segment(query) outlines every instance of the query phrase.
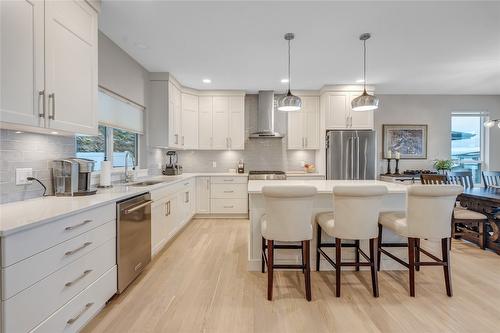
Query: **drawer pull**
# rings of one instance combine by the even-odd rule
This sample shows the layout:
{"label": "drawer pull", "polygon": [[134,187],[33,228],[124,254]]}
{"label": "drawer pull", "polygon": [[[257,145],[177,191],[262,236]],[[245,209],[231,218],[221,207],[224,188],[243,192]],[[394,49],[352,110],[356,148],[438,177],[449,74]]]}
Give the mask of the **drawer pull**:
{"label": "drawer pull", "polygon": [[68,320],[67,323],[68,324],[70,325],[77,321],[94,303],[92,302],[86,304],[84,309],[74,317]]}
{"label": "drawer pull", "polygon": [[91,220],[84,220],[83,222],[75,225],[66,227],[65,230],[68,231],[72,230],[79,227],[83,226],[93,221]]}
{"label": "drawer pull", "polygon": [[227,182],[231,182],[235,180],[233,179],[224,179],[225,183],[227,180]]}
{"label": "drawer pull", "polygon": [[65,286],[67,287],[71,286],[75,283],[82,279],[92,272],[94,270],[85,270],[81,275],[72,281],[66,283]]}
{"label": "drawer pull", "polygon": [[224,208],[234,208],[234,205],[230,205],[232,206],[224,206]]}
{"label": "drawer pull", "polygon": [[224,193],[234,193],[234,190],[230,190],[228,191],[224,191]]}
{"label": "drawer pull", "polygon": [[189,185],[189,182],[187,182],[183,184],[186,186]]}
{"label": "drawer pull", "polygon": [[72,255],[80,251],[81,250],[82,250],[88,246],[92,244],[92,242],[85,242],[83,245],[73,250],[69,251],[66,252],[65,255],[68,256]]}

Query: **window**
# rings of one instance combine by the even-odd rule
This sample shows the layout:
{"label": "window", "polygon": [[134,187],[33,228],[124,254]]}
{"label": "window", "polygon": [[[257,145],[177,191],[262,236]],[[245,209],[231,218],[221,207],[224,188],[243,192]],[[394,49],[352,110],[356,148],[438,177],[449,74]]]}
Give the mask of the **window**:
{"label": "window", "polygon": [[130,156],[128,161],[130,165],[138,166],[138,134],[130,131],[99,125],[99,134],[96,136],[76,136],[76,156],[80,158],[86,158],[96,161],[95,170],[97,171],[101,170],[101,162],[107,157],[112,163],[113,167],[124,167],[126,153],[129,152]]}
{"label": "window", "polygon": [[481,183],[481,169],[484,157],[484,126],[483,128],[484,116],[480,113],[463,114],[457,113],[453,113],[451,120],[451,157],[455,163],[453,170],[471,170],[472,172],[475,183]]}

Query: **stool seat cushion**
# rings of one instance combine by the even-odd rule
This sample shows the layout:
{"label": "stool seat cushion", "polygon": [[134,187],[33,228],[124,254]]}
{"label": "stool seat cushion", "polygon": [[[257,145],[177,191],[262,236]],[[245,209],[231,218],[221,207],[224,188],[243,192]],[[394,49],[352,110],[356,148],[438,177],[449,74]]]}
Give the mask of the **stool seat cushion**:
{"label": "stool seat cushion", "polygon": [[401,236],[405,237],[409,237],[407,220],[405,212],[400,212],[395,211],[391,212],[384,212],[380,213],[379,218],[379,222],[383,227],[391,230],[395,233]]}
{"label": "stool seat cushion", "polygon": [[333,212],[323,212],[316,215],[316,221],[327,234],[334,237],[335,236],[334,231],[335,227],[334,216]]}
{"label": "stool seat cushion", "polygon": [[273,237],[269,232],[267,219],[267,215],[264,214],[260,219],[261,223],[261,234],[264,239],[271,240],[289,242],[294,242],[306,240],[311,240],[313,232],[312,228],[312,224],[308,226],[309,229],[307,233],[308,234],[303,237],[299,237],[305,239],[299,239],[291,238],[288,233],[285,230],[282,237]]}
{"label": "stool seat cushion", "polygon": [[466,209],[462,208],[455,208],[454,211],[454,217],[455,219],[466,220],[487,220],[487,216],[481,213]]}

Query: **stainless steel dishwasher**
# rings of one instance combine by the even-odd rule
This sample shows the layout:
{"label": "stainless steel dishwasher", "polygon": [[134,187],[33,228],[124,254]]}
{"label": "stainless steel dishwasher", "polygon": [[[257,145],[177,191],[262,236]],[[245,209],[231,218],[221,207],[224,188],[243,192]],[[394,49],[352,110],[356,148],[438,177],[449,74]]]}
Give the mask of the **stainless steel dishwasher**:
{"label": "stainless steel dishwasher", "polygon": [[117,203],[117,214],[118,218],[117,229],[117,255],[118,277],[118,293],[122,293],[133,280],[141,273],[144,268],[151,260],[151,203],[150,194],[146,193],[138,196],[133,197]]}

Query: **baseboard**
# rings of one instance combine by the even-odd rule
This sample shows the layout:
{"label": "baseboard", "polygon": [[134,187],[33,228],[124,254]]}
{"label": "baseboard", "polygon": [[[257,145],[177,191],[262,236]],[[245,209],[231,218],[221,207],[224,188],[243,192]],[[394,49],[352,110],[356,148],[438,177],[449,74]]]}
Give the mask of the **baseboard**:
{"label": "baseboard", "polygon": [[227,219],[248,219],[249,217],[247,213],[243,213],[239,214],[195,214],[193,218],[208,218]]}

